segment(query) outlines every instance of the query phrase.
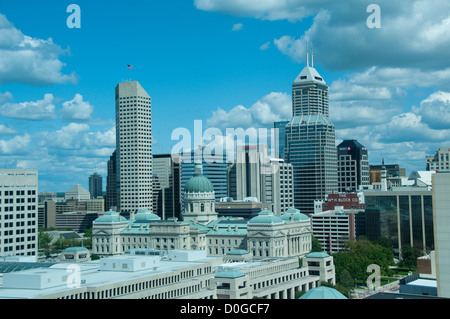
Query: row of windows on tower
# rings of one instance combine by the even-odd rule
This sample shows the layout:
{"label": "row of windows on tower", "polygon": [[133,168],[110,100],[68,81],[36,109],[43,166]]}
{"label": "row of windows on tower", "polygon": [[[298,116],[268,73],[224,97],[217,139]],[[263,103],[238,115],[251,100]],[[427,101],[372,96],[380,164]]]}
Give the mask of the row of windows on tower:
{"label": "row of windows on tower", "polygon": [[[22,190],[18,190],[15,192],[16,194],[16,196],[24,196],[26,194],[30,196],[31,195],[36,195],[36,190],[26,190],[28,191]],[[4,196],[14,196],[14,192],[15,191],[9,190],[11,191],[3,191],[5,192],[0,191],[0,197],[3,193]]]}

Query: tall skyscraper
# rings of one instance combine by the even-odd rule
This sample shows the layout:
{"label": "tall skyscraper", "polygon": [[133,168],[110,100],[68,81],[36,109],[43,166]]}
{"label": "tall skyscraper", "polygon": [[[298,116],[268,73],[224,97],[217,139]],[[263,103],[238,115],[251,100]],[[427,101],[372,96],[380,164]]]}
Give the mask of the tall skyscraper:
{"label": "tall skyscraper", "polygon": [[117,196],[118,192],[117,187],[117,177],[116,170],[117,166],[116,155],[117,153],[115,149],[107,163],[107,182],[106,187],[105,206],[105,210],[108,211],[111,209],[113,210],[117,210]]}
{"label": "tall skyscraper", "polygon": [[286,147],[284,155],[285,160],[293,165],[294,171],[294,191],[295,207],[303,213],[308,214],[314,213],[314,200],[324,200],[325,194],[338,191],[337,178],[337,156],[335,140],[335,128],[329,117],[328,86],[313,65],[309,66],[309,61],[307,57],[307,64],[295,80],[292,86],[292,97],[293,117],[286,126]]}
{"label": "tall skyscraper", "polygon": [[102,176],[96,173],[93,173],[89,178],[89,190],[91,197],[91,199],[95,199],[103,195],[103,189]]}
{"label": "tall skyscraper", "polygon": [[137,81],[131,81],[129,82],[122,82],[117,85],[115,90],[116,124],[116,138],[117,168],[116,172],[118,179],[118,211],[126,214],[134,212],[142,208],[152,209],[152,149],[151,98]]}
{"label": "tall skyscraper", "polygon": [[345,140],[337,146],[338,162],[338,182],[339,192],[352,191],[358,190],[361,186],[366,186],[370,185],[369,176],[369,169],[370,171],[367,148],[365,147],[355,140]]}
{"label": "tall skyscraper", "polygon": [[1,222],[0,243],[0,256],[18,255],[37,256],[38,242],[38,174],[37,170],[32,170],[0,169],[0,217]]}

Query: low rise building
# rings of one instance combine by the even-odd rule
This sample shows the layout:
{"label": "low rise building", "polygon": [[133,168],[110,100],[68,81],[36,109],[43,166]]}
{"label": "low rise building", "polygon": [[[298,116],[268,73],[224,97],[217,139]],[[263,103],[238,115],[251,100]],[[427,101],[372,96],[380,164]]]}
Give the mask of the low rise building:
{"label": "low rise building", "polygon": [[[201,299],[250,299],[254,297],[273,299],[293,299],[301,291],[307,291],[320,285],[321,277],[320,273],[327,272],[325,268],[319,270],[319,275],[311,274],[308,265],[313,262],[306,261],[300,267],[298,258],[271,258],[255,261],[245,261],[225,262],[220,256],[208,257],[205,250],[175,250],[159,251],[132,250],[127,254],[102,258],[98,260],[79,263],[55,263],[43,268],[31,268],[3,274],[3,280],[0,284],[0,299]],[[305,260],[311,259],[306,255]]]}
{"label": "low rise building", "polygon": [[348,240],[353,241],[356,239],[356,216],[360,210],[346,210],[341,206],[336,206],[335,209],[319,213],[314,214],[311,216],[312,224],[312,232],[314,237],[321,243],[323,251],[334,253],[345,249],[345,244]]}
{"label": "low rise building", "polygon": [[108,211],[93,222],[93,253],[102,256],[121,254],[126,250],[136,248],[169,249],[199,249],[206,250],[209,256],[224,256],[229,250],[244,249],[248,251],[255,257],[265,258],[270,257],[288,257],[303,256],[311,251],[311,222],[309,218],[294,208],[288,209],[284,214],[278,215],[271,211],[263,210],[255,217],[248,219],[237,217],[219,217],[214,208],[214,190],[212,184],[202,173],[200,168],[185,185],[185,209],[182,220],[173,219],[163,220],[148,209],[141,209],[135,214],[131,214],[129,220],[115,211]]}

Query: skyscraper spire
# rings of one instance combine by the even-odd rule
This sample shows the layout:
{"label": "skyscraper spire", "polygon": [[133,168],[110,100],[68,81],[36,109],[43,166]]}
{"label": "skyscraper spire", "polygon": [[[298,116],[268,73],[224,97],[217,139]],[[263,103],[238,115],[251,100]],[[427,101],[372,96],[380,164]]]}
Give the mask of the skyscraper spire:
{"label": "skyscraper spire", "polygon": [[311,57],[311,67],[314,68],[314,62],[313,57],[314,53],[313,48],[313,43],[311,46],[312,50]]}
{"label": "skyscraper spire", "polygon": [[309,42],[308,44],[309,40],[307,38],[306,53],[306,64],[308,68],[309,66]]}

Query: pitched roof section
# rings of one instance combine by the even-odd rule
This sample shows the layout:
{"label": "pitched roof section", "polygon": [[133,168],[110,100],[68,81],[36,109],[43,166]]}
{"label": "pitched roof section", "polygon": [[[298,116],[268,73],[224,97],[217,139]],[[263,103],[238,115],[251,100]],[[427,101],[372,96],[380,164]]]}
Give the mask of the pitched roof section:
{"label": "pitched roof section", "polygon": [[315,288],[311,289],[300,297],[299,299],[349,299],[346,297],[341,293],[335,289],[329,287],[323,286],[322,286]]}
{"label": "pitched roof section", "polygon": [[297,77],[294,82],[295,83],[308,82],[316,82],[321,84],[326,85],[326,83],[322,77],[317,71],[314,67],[306,66]]}

